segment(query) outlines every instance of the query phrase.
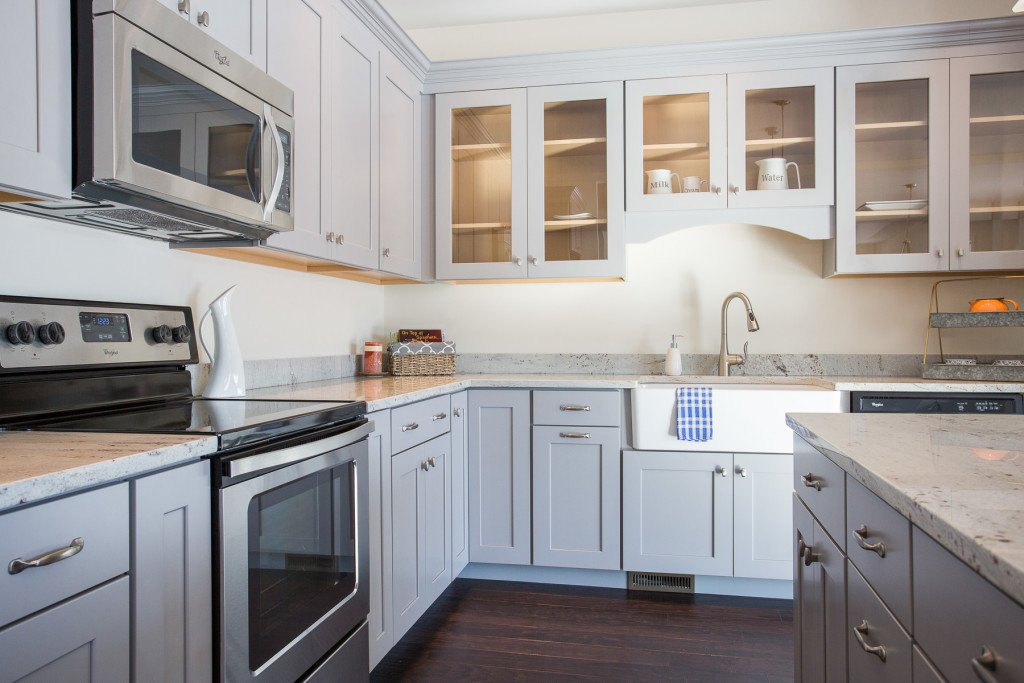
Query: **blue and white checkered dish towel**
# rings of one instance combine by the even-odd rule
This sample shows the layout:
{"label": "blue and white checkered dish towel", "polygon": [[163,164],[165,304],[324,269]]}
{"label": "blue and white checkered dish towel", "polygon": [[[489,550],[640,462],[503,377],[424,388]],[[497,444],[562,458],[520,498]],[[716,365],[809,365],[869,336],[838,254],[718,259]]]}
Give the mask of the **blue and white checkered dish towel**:
{"label": "blue and white checkered dish towel", "polygon": [[712,386],[679,386],[676,391],[677,402],[676,413],[676,428],[678,441],[705,442],[713,439],[713,417]]}

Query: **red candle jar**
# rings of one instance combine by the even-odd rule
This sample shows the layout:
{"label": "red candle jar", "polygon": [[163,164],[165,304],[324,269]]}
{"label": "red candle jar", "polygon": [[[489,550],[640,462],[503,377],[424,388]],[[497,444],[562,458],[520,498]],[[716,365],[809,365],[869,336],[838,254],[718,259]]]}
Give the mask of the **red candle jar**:
{"label": "red candle jar", "polygon": [[381,342],[369,341],[364,341],[363,364],[363,372],[367,375],[379,375],[383,374],[383,345]]}

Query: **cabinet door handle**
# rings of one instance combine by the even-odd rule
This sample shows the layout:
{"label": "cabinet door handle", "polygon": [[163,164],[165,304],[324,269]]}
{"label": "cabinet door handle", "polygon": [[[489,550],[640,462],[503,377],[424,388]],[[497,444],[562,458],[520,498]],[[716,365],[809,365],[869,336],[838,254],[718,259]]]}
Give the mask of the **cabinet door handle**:
{"label": "cabinet door handle", "polygon": [[852,533],[858,544],[863,549],[877,553],[879,557],[884,558],[886,551],[884,543],[880,541],[873,543],[868,543],[866,539],[870,535],[866,526],[863,524],[852,532]]}
{"label": "cabinet door handle", "polygon": [[857,640],[864,652],[878,656],[882,662],[886,662],[886,651],[884,646],[880,645],[873,646],[868,644],[865,637],[870,628],[867,620],[862,620],[861,624],[853,627],[854,634]]}
{"label": "cabinet door handle", "polygon": [[190,15],[191,11],[190,0],[179,0],[178,5],[177,4],[179,13],[186,15]]}
{"label": "cabinet door handle", "polygon": [[453,410],[453,413],[455,417],[462,417],[463,413],[462,409],[461,408],[457,408]]}
{"label": "cabinet door handle", "polygon": [[725,468],[721,466],[716,466],[714,472],[714,473],[719,475],[724,478],[725,477],[727,477],[727,473],[726,468]]}
{"label": "cabinet door handle", "polygon": [[730,185],[730,189],[731,193],[736,194],[738,195],[739,191],[739,187],[735,185]]}
{"label": "cabinet door handle", "polygon": [[432,421],[436,421],[445,419],[447,418],[447,414],[445,412],[441,412],[432,416]]}
{"label": "cabinet door handle", "polygon": [[807,545],[805,544],[802,555],[805,566],[810,566],[814,563],[820,561],[821,555],[813,552],[813,546]]}
{"label": "cabinet door handle", "polygon": [[434,468],[435,466],[436,468],[436,458],[434,457],[429,457],[427,461],[430,467]]}
{"label": "cabinet door handle", "polygon": [[972,658],[971,663],[972,669],[978,679],[984,683],[999,683],[994,674],[996,672],[998,659],[994,651],[988,645],[982,645],[982,653],[978,657]]}
{"label": "cabinet door handle", "polygon": [[535,256],[528,256],[528,260],[529,264],[534,266],[538,265],[538,258]]}
{"label": "cabinet door handle", "polygon": [[587,439],[591,438],[591,433],[569,432],[561,432],[560,435],[561,438]]}
{"label": "cabinet door handle", "polygon": [[588,405],[560,405],[559,409],[560,411],[579,412],[587,412],[591,411],[591,407]]}
{"label": "cabinet door handle", "polygon": [[711,190],[715,195],[720,195],[721,191],[721,187],[718,185],[713,185],[711,186]]}
{"label": "cabinet door handle", "polygon": [[957,256],[960,257],[964,257],[966,253],[964,249],[962,248],[958,248],[957,251]]}
{"label": "cabinet door handle", "polygon": [[744,478],[748,477],[748,469],[744,467],[739,467],[736,469],[736,473],[740,475],[740,476]]}
{"label": "cabinet door handle", "polygon": [[326,241],[334,243],[335,239],[335,234],[332,230],[332,232],[328,232],[325,236]]}
{"label": "cabinet door handle", "polygon": [[26,569],[45,566],[56,563],[74,556],[81,552],[84,548],[84,542],[83,538],[79,537],[72,540],[68,546],[47,552],[36,557],[26,560],[21,558],[17,558],[11,561],[8,566],[8,573],[12,575],[18,574]]}
{"label": "cabinet door handle", "polygon": [[405,432],[414,430],[419,427],[418,423],[410,423],[402,426],[400,431]]}
{"label": "cabinet door handle", "polygon": [[428,471],[429,470],[429,466],[428,462],[426,460],[421,461],[420,466],[424,471]]}
{"label": "cabinet door handle", "polygon": [[387,248],[383,249],[382,255],[384,258],[388,258],[391,256],[391,252],[390,248]]}
{"label": "cabinet door handle", "polygon": [[339,233],[336,238],[336,243],[339,245],[344,245],[344,235]]}
{"label": "cabinet door handle", "polygon": [[204,11],[199,14],[198,19],[198,24],[204,27],[210,27],[210,16],[208,11]]}
{"label": "cabinet door handle", "polygon": [[822,491],[822,484],[821,480],[816,478],[812,473],[808,473],[801,476],[801,480],[804,486],[807,487],[816,489],[818,491]]}
{"label": "cabinet door handle", "polygon": [[517,256],[513,256],[512,261],[515,266],[520,266],[522,265],[522,261],[521,257]]}
{"label": "cabinet door handle", "polygon": [[936,255],[938,258],[943,258],[944,254],[944,252],[942,248],[938,249],[937,248]]}

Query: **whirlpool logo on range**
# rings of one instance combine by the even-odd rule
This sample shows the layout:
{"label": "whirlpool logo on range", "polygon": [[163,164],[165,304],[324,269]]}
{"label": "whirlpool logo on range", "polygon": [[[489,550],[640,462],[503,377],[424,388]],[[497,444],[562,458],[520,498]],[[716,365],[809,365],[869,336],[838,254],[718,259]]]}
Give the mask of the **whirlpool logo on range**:
{"label": "whirlpool logo on range", "polygon": [[108,349],[104,348],[103,351],[104,355],[110,357],[119,355],[119,351],[117,350]]}

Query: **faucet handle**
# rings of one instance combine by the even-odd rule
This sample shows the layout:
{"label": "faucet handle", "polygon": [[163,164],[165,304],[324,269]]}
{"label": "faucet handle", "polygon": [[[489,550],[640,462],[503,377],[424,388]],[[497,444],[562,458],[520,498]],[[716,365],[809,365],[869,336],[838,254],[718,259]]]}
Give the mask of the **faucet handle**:
{"label": "faucet handle", "polygon": [[741,365],[746,363],[748,354],[749,339],[748,341],[745,341],[742,354],[740,354],[740,361],[736,365]]}

